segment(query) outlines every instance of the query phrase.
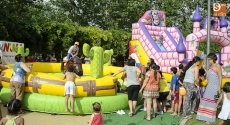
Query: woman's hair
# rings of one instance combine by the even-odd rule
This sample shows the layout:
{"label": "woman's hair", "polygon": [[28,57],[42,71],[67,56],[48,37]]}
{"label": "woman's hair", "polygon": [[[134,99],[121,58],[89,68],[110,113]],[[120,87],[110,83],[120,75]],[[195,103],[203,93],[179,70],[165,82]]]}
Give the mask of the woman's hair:
{"label": "woman's hair", "polygon": [[157,80],[157,73],[156,69],[157,71],[157,66],[155,64],[151,64],[151,66],[150,66],[153,71],[154,69],[154,79]]}
{"label": "woman's hair", "polygon": [[207,57],[208,58],[212,59],[215,64],[217,60],[217,57],[215,53],[209,53]]}
{"label": "woman's hair", "polygon": [[14,99],[10,101],[7,107],[8,111],[9,114],[12,115],[17,115],[21,108],[21,101],[17,99]]}
{"label": "woman's hair", "polygon": [[22,61],[21,60],[21,58],[24,58],[20,55],[22,54],[17,54],[15,57],[15,61],[18,62]]}
{"label": "woman's hair", "polygon": [[150,64],[156,64],[154,59],[152,58],[150,58]]}
{"label": "woman's hair", "polygon": [[184,68],[183,72],[186,74],[186,71],[195,63],[201,60],[200,57],[196,56],[195,56],[192,61],[189,62]]}
{"label": "woman's hair", "polygon": [[161,79],[164,79],[164,77],[162,73],[162,71],[158,71],[161,77]]}
{"label": "woman's hair", "polygon": [[135,62],[136,63],[134,59],[128,59],[128,66],[135,66]]}
{"label": "woman's hair", "polygon": [[230,82],[226,82],[223,88],[223,91],[227,93],[229,93],[230,91]]}
{"label": "woman's hair", "polygon": [[100,103],[96,102],[92,104],[93,108],[94,111],[98,113],[99,112],[101,111],[101,107]]}

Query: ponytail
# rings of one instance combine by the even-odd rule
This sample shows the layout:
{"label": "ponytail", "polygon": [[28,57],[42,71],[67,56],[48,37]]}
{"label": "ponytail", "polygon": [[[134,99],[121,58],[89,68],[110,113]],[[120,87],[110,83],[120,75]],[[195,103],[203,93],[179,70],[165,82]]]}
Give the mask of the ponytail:
{"label": "ponytail", "polygon": [[157,79],[157,72],[154,68],[154,77],[156,81]]}

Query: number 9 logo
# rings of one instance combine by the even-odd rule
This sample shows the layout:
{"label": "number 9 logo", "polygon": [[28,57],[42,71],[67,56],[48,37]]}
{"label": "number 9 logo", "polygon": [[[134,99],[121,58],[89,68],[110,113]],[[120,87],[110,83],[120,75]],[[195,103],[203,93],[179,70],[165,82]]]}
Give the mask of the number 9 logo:
{"label": "number 9 logo", "polygon": [[213,11],[220,11],[221,7],[222,6],[218,3],[214,3],[213,6]]}

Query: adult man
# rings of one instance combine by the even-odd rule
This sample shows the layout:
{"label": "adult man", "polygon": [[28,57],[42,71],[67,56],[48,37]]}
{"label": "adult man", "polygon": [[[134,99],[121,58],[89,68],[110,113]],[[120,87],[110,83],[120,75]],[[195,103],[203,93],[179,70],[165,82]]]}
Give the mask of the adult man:
{"label": "adult man", "polygon": [[75,57],[80,58],[76,55],[78,55],[79,48],[78,45],[79,47],[79,42],[75,42],[74,45],[71,46],[68,51],[67,58],[68,59],[70,59],[72,57],[73,58]]}

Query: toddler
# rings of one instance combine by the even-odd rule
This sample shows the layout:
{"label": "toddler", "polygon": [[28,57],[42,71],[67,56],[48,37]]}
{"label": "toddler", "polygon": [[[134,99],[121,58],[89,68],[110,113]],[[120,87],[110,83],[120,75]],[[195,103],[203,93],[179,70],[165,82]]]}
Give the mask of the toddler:
{"label": "toddler", "polygon": [[103,115],[101,113],[101,107],[100,103],[96,102],[94,104],[93,102],[93,106],[92,104],[94,112],[91,116],[91,119],[89,125],[103,125]]}
{"label": "toddler", "polygon": [[76,77],[79,78],[81,78],[76,74],[74,72],[74,68],[71,64],[69,67],[68,65],[68,70],[65,74],[63,78],[64,79],[66,78],[67,83],[66,81],[65,86],[65,101],[66,111],[69,112],[68,104],[68,100],[70,96],[71,104],[71,110],[69,111],[74,112],[74,103],[75,89],[76,89],[75,84],[74,82]]}
{"label": "toddler", "polygon": [[230,119],[230,107],[229,109],[230,101],[230,82],[226,82],[223,88],[223,92],[220,96],[217,102],[217,107],[218,105],[223,98],[223,102],[221,111],[218,116],[218,118],[219,118],[221,119],[219,123],[218,124],[218,125],[222,125],[228,120],[226,119]]}
{"label": "toddler", "polygon": [[17,99],[14,99],[10,101],[7,107],[8,113],[9,114],[5,116],[7,117],[3,117],[0,122],[0,125],[24,125],[24,119],[22,117],[18,116],[18,112],[20,111],[21,107],[21,101]]}

